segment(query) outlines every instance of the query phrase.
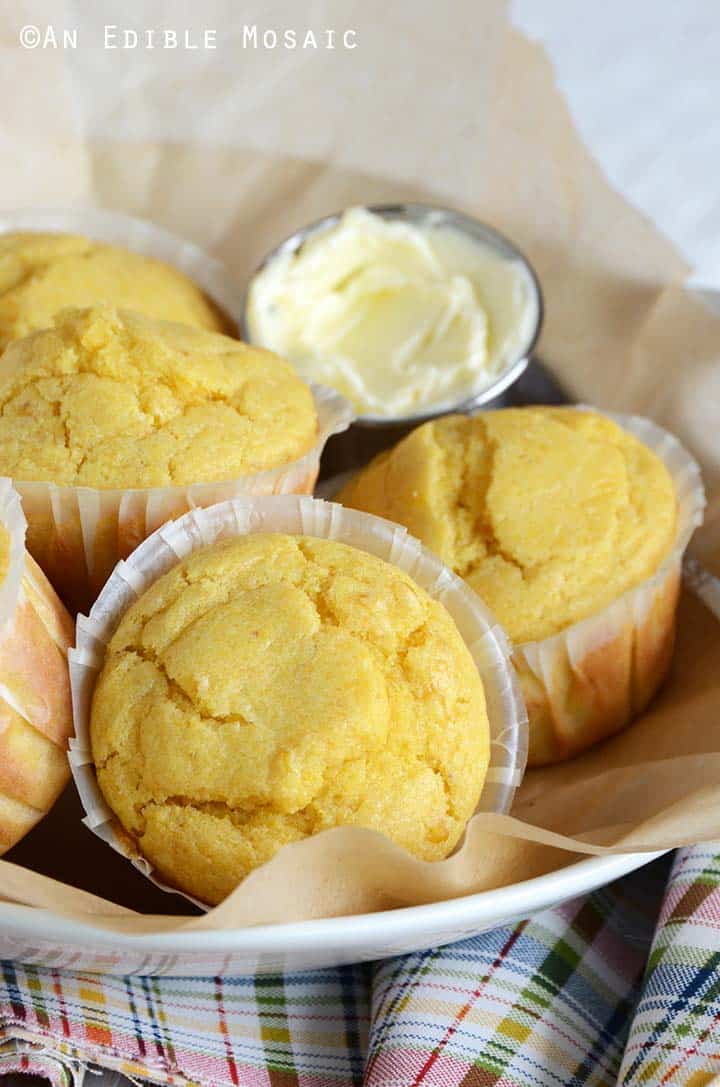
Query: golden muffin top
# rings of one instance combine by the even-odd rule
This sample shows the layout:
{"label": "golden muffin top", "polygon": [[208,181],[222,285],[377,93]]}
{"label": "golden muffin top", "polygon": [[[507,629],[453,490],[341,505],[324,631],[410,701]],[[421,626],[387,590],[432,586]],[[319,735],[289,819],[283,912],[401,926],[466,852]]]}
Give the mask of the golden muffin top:
{"label": "golden muffin top", "polygon": [[51,325],[54,317],[60,310],[71,307],[83,307],[102,302],[137,311],[153,318],[178,322],[213,331],[227,331],[227,326],[220,314],[197,286],[177,269],[160,261],[123,248],[93,241],[80,236],[48,233],[15,232],[0,235],[0,350],[9,342]]}
{"label": "golden muffin top", "polygon": [[670,550],[675,536],[677,503],[672,480],[662,461],[645,445],[602,414],[566,408],[534,407],[487,412],[473,417],[451,416],[427,423],[412,432],[391,451],[380,455],[341,491],[339,502],[401,522],[470,584],[492,610],[512,640],[519,643],[545,638],[598,611],[654,573]]}
{"label": "golden muffin top", "polygon": [[149,487],[229,479],[288,463],[302,456],[316,441],[317,419],[312,394],[290,366],[277,356],[219,334],[159,321],[103,305],[85,310],[63,311],[52,327],[10,344],[0,358],[0,473],[22,481],[41,480],[103,488]]}
{"label": "golden muffin top", "polygon": [[101,791],[139,849],[169,882],[209,903],[218,902],[252,869],[270,859],[281,846],[337,825],[356,825],[380,831],[427,861],[442,858],[453,849],[479,798],[489,758],[489,730],[481,678],[450,614],[404,573],[380,559],[335,541],[278,534],[260,534],[234,539],[195,553],[158,580],[126,613],[110,643],[94,693],[91,715],[92,750]]}

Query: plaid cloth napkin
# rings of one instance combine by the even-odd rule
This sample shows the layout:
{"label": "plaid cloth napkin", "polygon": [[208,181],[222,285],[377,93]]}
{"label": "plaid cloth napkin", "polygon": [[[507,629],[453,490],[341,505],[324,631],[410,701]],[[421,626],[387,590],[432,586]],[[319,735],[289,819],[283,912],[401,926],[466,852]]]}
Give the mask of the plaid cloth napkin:
{"label": "plaid cloth napkin", "polygon": [[271,977],[175,978],[108,977],[61,973],[5,961],[0,989],[0,1073],[33,1072],[67,1087],[79,1084],[88,1063],[164,1083],[246,1087],[415,1087],[608,1087],[670,1084],[674,1087],[701,1087],[720,1082],[720,843],[679,851],[671,865],[667,857],[616,883],[523,922],[446,947],[366,966]]}

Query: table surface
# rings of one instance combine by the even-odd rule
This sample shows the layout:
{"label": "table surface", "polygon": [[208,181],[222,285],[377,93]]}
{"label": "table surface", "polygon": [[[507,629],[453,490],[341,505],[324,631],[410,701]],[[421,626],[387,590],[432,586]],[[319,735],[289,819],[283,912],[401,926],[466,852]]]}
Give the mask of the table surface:
{"label": "table surface", "polygon": [[[678,245],[695,267],[695,283],[720,287],[720,205],[715,167],[720,159],[720,117],[715,106],[720,97],[720,22],[713,0],[685,0],[681,5],[668,0],[607,0],[601,5],[584,4],[580,18],[575,0],[545,0],[541,6],[532,0],[514,0],[511,13],[517,26],[545,44],[556,67],[557,76],[577,124],[611,181],[634,203],[647,213]],[[93,1087],[118,1087],[129,1082],[114,1072],[92,1077]],[[2,1081],[10,1087],[27,1087],[29,1079],[9,1076]]]}

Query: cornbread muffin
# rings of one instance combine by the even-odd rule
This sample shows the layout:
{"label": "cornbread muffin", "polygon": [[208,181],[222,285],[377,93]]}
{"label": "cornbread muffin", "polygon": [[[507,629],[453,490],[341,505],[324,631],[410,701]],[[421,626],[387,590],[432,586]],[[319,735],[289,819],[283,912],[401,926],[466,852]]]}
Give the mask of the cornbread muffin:
{"label": "cornbread muffin", "polygon": [[279,534],[258,534],[233,539],[192,554],[157,581],[125,614],[110,643],[94,692],[89,727],[99,787],[132,842],[166,881],[208,903],[218,903],[254,868],[269,860],[284,845],[340,824],[376,829],[424,860],[438,860],[452,851],[478,802],[489,759],[489,729],[481,677],[449,613],[403,572],[376,557],[336,541]]}
{"label": "cornbread muffin", "polygon": [[[77,606],[85,606],[92,595],[86,583],[91,574],[93,591],[103,583],[119,556],[127,555],[146,533],[146,513],[141,509],[127,536],[119,539],[117,513],[95,522],[90,536],[87,519],[59,525],[50,501],[37,513],[23,486],[29,481],[44,481],[60,486],[123,490],[187,485],[245,477],[300,459],[316,442],[318,425],[312,393],[289,365],[276,356],[215,333],[157,321],[109,306],[60,313],[52,327],[10,344],[0,358],[0,472],[20,482],[29,523],[28,547],[61,591]],[[94,549],[88,561],[85,553],[91,537]],[[102,513],[105,501],[101,494],[95,506]],[[77,597],[70,579],[77,579]]]}
{"label": "cornbread muffin", "polygon": [[228,331],[227,324],[213,305],[196,285],[178,270],[160,261],[123,248],[94,241],[76,235],[24,232],[0,234],[0,350],[9,342],[51,325],[59,310],[105,302],[159,319],[177,322],[212,331]]}
{"label": "cornbread muffin", "polygon": [[[71,777],[66,749],[72,726],[67,652],[74,639],[74,628],[69,616],[39,568],[23,550],[21,537],[17,549],[13,554],[9,531],[2,525],[0,529],[0,591],[2,598],[0,629],[0,826],[0,854],[4,853],[29,831],[49,810]],[[9,499],[20,506],[6,479],[0,482],[0,518],[6,514]],[[18,580],[11,586],[6,582],[14,573]]]}
{"label": "cornbread muffin", "polygon": [[[538,407],[487,412],[473,417],[449,416],[421,426],[354,478],[339,495],[340,502],[403,523],[473,587],[491,609],[517,647],[544,641],[597,614],[655,574],[675,542],[678,505],[671,476],[662,461],[644,444],[604,415],[573,409]],[[599,635],[581,660],[570,661],[571,673],[539,666],[540,676],[528,665],[525,654],[516,652],[514,662],[520,674],[530,716],[530,763],[535,764],[564,758],[623,726],[644,704],[658,685],[670,655],[676,586],[644,635],[624,629],[622,645],[605,643]]]}
{"label": "cornbread muffin", "polygon": [[15,478],[102,488],[153,487],[229,478],[252,473],[299,458],[315,441],[317,421],[311,392],[286,362],[270,353],[214,333],[150,319],[131,312],[100,306],[60,313],[53,327],[7,346],[0,365],[0,471]]}

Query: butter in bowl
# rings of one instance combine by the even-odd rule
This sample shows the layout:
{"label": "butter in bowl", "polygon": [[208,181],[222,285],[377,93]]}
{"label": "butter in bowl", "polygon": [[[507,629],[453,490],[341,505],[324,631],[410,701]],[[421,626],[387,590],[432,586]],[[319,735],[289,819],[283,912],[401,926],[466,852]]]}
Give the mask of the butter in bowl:
{"label": "butter in bowl", "polygon": [[306,379],[332,386],[354,403],[360,427],[385,427],[416,422],[450,411],[467,411],[496,397],[522,374],[539,333],[542,317],[542,298],[537,276],[519,249],[493,229],[456,211],[417,204],[349,208],[302,229],[270,253],[251,281],[245,305],[245,336],[250,342],[269,348],[289,359]]}

